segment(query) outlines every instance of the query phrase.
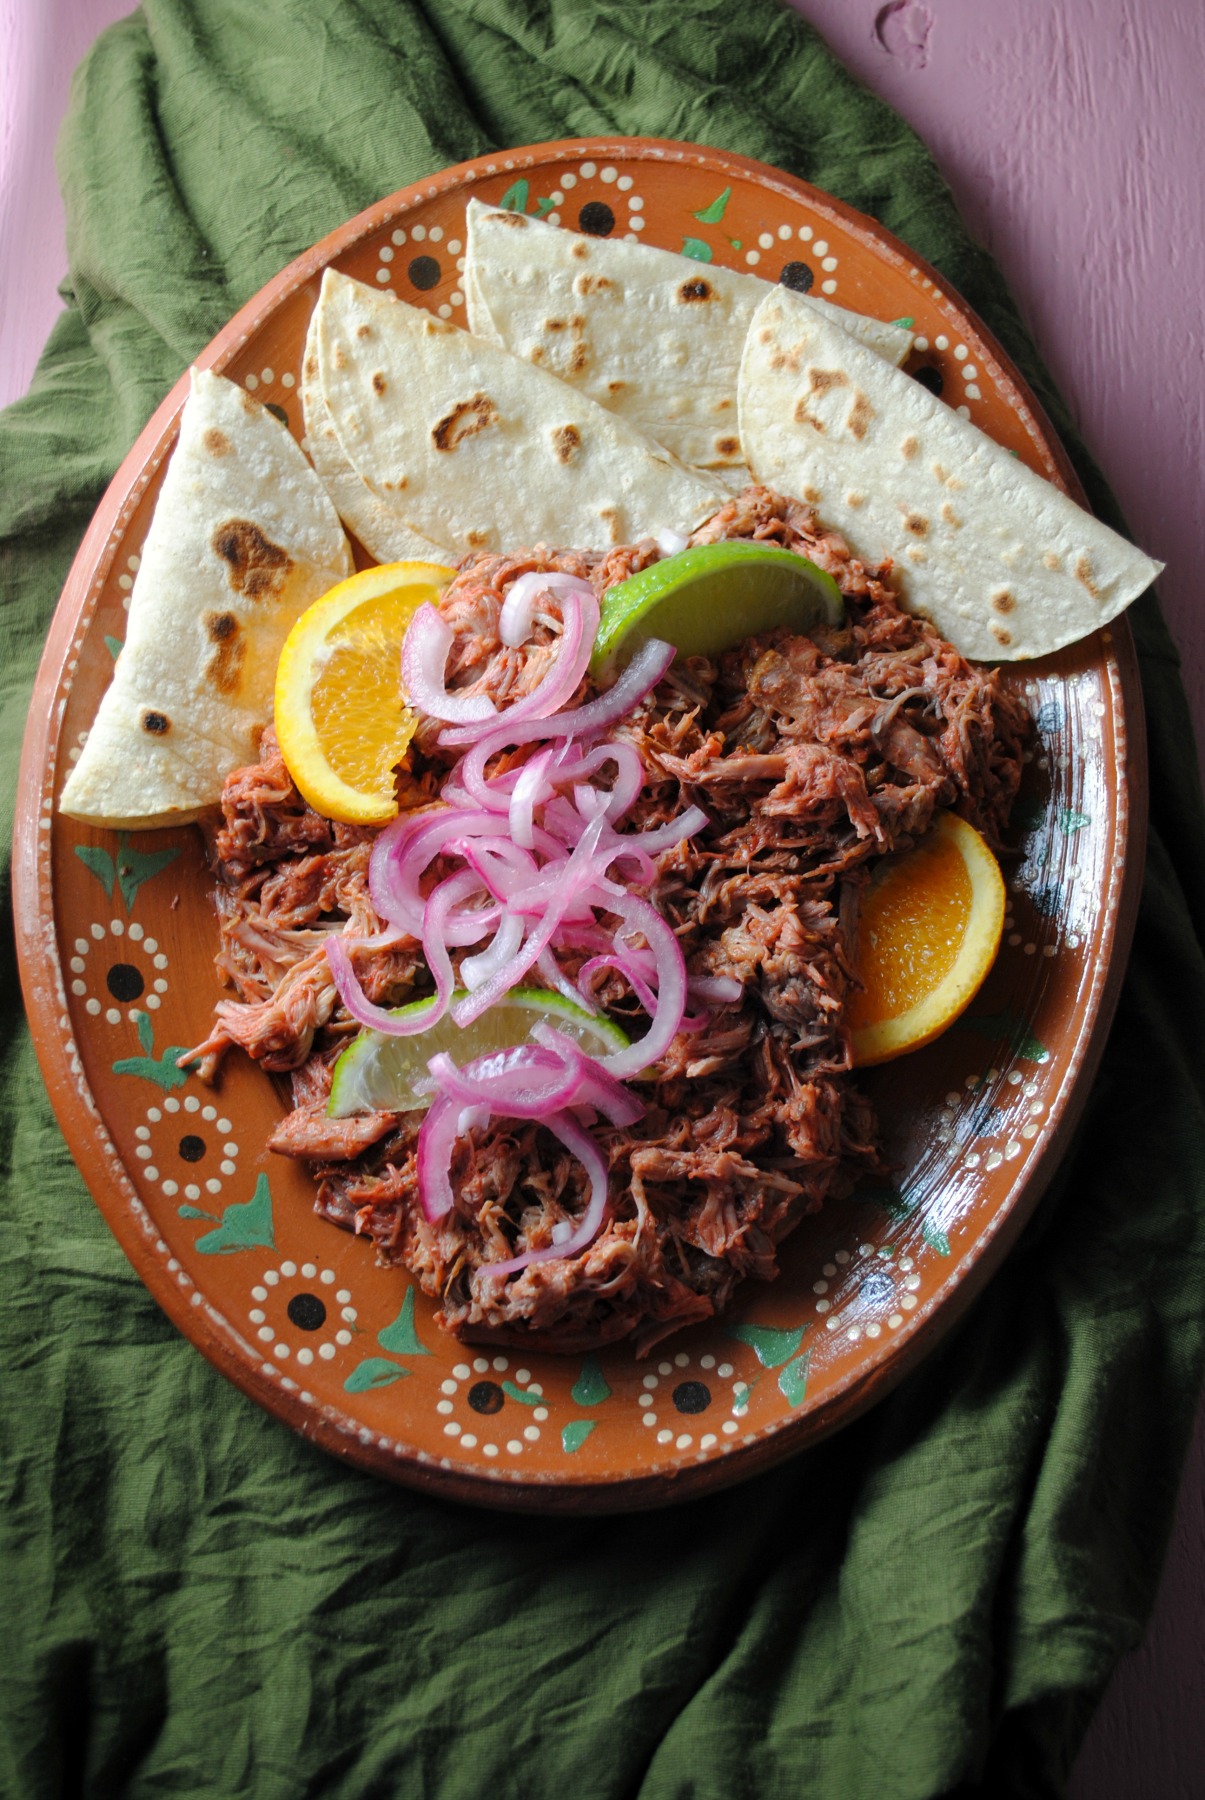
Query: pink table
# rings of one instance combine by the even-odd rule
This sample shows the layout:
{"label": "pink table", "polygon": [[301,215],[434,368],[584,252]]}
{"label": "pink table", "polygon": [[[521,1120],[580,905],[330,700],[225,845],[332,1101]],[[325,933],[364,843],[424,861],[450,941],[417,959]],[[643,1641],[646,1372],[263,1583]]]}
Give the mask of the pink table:
{"label": "pink table", "polygon": [[[1197,602],[1205,442],[1205,235],[1200,224],[1200,85],[1205,62],[1205,6],[1190,0],[906,0],[791,0],[851,69],[909,120],[931,147],[970,226],[998,261],[1090,448],[1120,499],[1139,543],[1170,565],[1160,590],[1181,653],[1200,746],[1205,750],[1205,609]],[[15,0],[0,13],[0,269],[0,405],[23,393],[57,309],[56,284],[65,271],[62,215],[51,160],[52,139],[66,103],[70,71],[101,28],[130,11],[129,0]],[[1089,1733],[1072,1781],[1072,1800],[1200,1800],[1205,1779],[1205,1415],[1194,1445],[1158,1607],[1145,1645],[1121,1666]]]}

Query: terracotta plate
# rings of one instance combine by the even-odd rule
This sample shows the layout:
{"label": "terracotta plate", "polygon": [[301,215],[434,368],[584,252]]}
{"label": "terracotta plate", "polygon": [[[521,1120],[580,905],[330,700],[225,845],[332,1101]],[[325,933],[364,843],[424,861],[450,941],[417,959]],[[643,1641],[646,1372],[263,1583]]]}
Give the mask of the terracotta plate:
{"label": "terracotta plate", "polygon": [[[187,388],[182,378],[146,428],[106,494],[78,555],[52,625],[25,742],[17,833],[17,912],[25,996],[52,1102],[95,1199],[142,1278],[185,1335],[247,1394],[333,1452],[394,1479],[497,1507],[598,1510],[657,1504],[739,1479],[834,1429],[882,1393],[949,1327],[1006,1252],[1057,1162],[1084,1100],[1119,986],[1141,869],[1145,799],[1140,702],[1131,639],[1124,623],[1071,651],[1012,671],[1036,717],[1039,739],[1019,805],[1004,949],[985,989],[959,1025],[930,1048],[867,1077],[899,1175],[895,1189],[830,1205],[797,1230],[772,1288],[751,1287],[723,1321],[681,1333],[642,1363],[625,1347],[583,1360],[466,1349],[443,1334],[404,1273],[375,1267],[371,1247],[316,1218],[305,1172],[263,1149],[283,1104],[273,1081],[232,1053],[215,1092],[175,1068],[176,1051],[203,1038],[218,991],[212,964],[217,941],[198,833],[91,832],[56,814],[55,801],[112,672],[132,580]],[[238,380],[303,435],[298,379],[305,327],[328,263],[462,324],[464,208],[472,195],[598,235],[631,236],[914,325],[916,377],[1060,486],[1074,481],[1061,448],[998,346],[936,274],[875,224],[771,168],[696,147],[639,139],[546,144],[460,166],[383,201],[301,257],[240,312],[197,360]]]}

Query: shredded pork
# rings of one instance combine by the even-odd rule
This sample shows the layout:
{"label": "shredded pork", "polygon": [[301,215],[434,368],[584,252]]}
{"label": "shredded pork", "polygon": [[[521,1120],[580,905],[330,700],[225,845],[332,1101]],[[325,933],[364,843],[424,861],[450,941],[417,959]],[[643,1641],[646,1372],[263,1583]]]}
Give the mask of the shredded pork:
{"label": "shredded pork", "polygon": [[[579,1352],[633,1334],[640,1349],[725,1307],[742,1279],[775,1277],[778,1245],[800,1218],[877,1166],[875,1119],[850,1077],[845,1010],[859,895],[877,860],[922,838],[940,807],[954,807],[999,846],[1017,788],[1028,717],[993,672],[971,667],[923,621],[900,611],[885,567],[869,570],[801,504],[752,487],[725,505],[691,541],[751,538],[800,551],[833,575],[847,600],[847,624],[803,637],[776,631],[718,657],[677,663],[621,731],[641,751],[647,782],[627,825],[651,828],[697,802],[711,822],[698,836],[659,857],[651,897],[673,924],[692,975],[736,978],[743,998],[711,1012],[704,1029],[680,1034],[652,1078],[640,1082],[648,1113],[632,1128],[592,1127],[610,1166],[608,1221],[586,1252],[529,1265],[507,1281],[482,1281],[482,1267],[550,1243],[557,1223],[581,1216],[586,1178],[580,1166],[540,1124],[496,1119],[458,1139],[452,1170],[455,1210],[433,1226],[418,1205],[415,1148],[422,1115],[381,1113],[335,1121],[324,1113],[334,1059],[356,1028],[341,1010],[321,946],[333,929],[361,938],[381,929],[366,890],[372,831],[322,820],[296,792],[270,732],[258,763],[229,777],[213,851],[221,942],[217,968],[236,996],[219,1002],[211,1035],[194,1053],[210,1077],[231,1044],[292,1081],[294,1105],[271,1146],[314,1167],[322,1215],[373,1240],[381,1259],[410,1269],[456,1335],[556,1351]],[[652,540],[602,554],[564,551],[467,558],[440,604],[455,633],[449,681],[506,705],[542,678],[561,626],[555,603],[538,616],[530,645],[503,647],[497,625],[506,585],[526,569],[558,569],[590,579],[599,593],[660,556]],[[371,1001],[394,1006],[431,990],[417,942],[382,951],[349,945],[355,969]],[[407,805],[435,802],[451,761],[433,724],[418,735],[405,776]],[[605,972],[593,995],[614,1019],[638,1035],[644,1015],[621,974]],[[572,977],[589,952],[562,959]]]}

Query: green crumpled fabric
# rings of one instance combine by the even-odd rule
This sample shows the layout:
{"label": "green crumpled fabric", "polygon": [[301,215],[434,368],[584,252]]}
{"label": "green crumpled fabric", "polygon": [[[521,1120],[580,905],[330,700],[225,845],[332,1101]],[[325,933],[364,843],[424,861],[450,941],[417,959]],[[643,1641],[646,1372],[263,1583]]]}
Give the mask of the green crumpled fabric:
{"label": "green crumpled fabric", "polygon": [[[235,1392],[170,1327],[127,1266],[71,1162],[47,1104],[22,1014],[12,948],[3,959],[0,1480],[0,1791],[13,1796],[422,1797],[862,1800],[1057,1793],[1093,1704],[1118,1656],[1137,1641],[1159,1568],[1201,1367],[1205,1236],[1205,970],[1200,949],[1205,837],[1178,664],[1152,599],[1135,608],[1149,718],[1153,832],[1136,945],[1115,1028],[1079,1140],[1023,1241],[960,1330],[891,1398],[835,1439],[737,1490],[656,1515],[577,1522],[490,1516],[395,1489],[328,1459]],[[7,810],[39,648],[71,557],[106,482],[160,397],[228,316],[301,249],[380,196],[452,162],[509,144],[607,131],[697,140],[776,163],[877,217],[951,277],[1023,367],[1061,427],[1068,426],[993,265],[969,240],[923,146],[897,118],[849,79],[797,17],[760,0],[153,0],[104,35],[78,72],[60,150],[71,246],[65,305],[29,394],[0,421],[0,725]],[[1114,519],[1111,498],[1079,454],[1094,504]]]}

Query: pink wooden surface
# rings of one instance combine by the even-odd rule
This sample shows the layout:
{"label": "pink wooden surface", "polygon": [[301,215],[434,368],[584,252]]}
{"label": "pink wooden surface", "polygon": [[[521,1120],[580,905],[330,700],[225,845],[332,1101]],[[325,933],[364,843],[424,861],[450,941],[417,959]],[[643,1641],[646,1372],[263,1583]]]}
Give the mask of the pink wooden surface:
{"label": "pink wooden surface", "polygon": [[[899,110],[930,145],[971,228],[997,259],[1075,416],[1144,547],[1170,564],[1160,589],[1184,665],[1200,745],[1205,746],[1205,617],[1195,565],[1203,534],[1205,434],[1205,236],[1200,223],[1200,89],[1205,60],[1205,6],[1190,0],[829,0],[791,0],[856,75]],[[74,66],[100,28],[130,11],[129,0],[0,0],[0,405],[23,393],[59,304],[54,288],[66,270],[62,214],[50,155]],[[1072,1781],[1072,1800],[1201,1800],[1205,1777],[1205,1415],[1194,1444],[1160,1601],[1145,1645],[1122,1665],[1089,1732]]]}

